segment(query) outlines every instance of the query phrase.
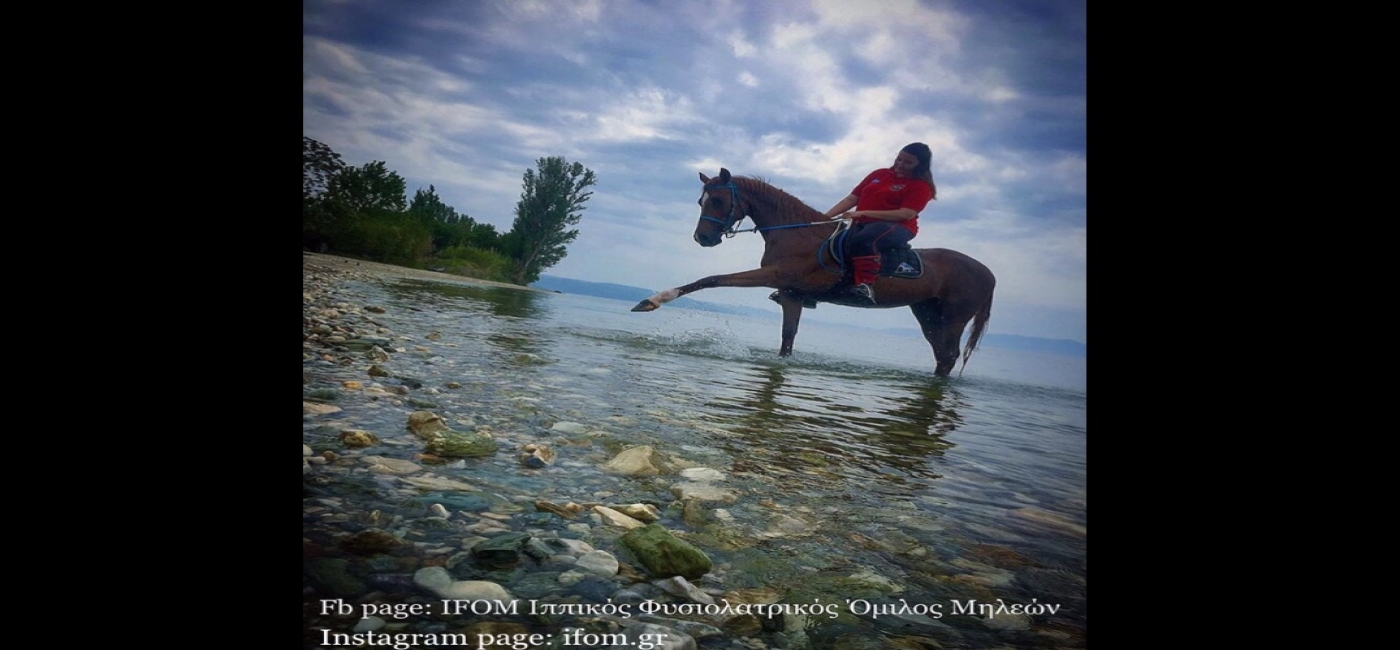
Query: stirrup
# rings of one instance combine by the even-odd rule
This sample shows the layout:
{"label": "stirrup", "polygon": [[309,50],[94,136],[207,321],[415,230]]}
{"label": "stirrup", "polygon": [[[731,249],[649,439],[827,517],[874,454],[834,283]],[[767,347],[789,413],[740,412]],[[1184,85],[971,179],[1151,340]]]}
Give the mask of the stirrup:
{"label": "stirrup", "polygon": [[850,293],[855,296],[867,300],[873,304],[876,302],[873,289],[869,284],[860,284],[852,287]]}

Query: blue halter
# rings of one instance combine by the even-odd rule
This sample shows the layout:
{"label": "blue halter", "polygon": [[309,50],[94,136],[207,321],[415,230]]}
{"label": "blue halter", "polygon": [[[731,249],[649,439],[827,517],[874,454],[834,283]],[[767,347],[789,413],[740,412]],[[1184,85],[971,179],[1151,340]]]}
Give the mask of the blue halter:
{"label": "blue halter", "polygon": [[717,184],[705,185],[703,189],[707,191],[718,189],[728,189],[731,194],[731,204],[729,213],[724,220],[702,214],[699,218],[720,224],[722,230],[721,234],[731,237],[741,232],[763,232],[780,229],[806,227],[824,224],[818,223],[803,223],[773,226],[761,228],[757,227],[737,231],[735,227],[747,215],[740,213],[736,214],[739,204],[738,189],[734,182],[724,184]]}
{"label": "blue halter", "polygon": [[739,203],[738,190],[734,182],[721,185],[705,185],[703,190],[707,191],[715,189],[729,189],[731,193],[731,203],[729,213],[724,220],[702,214],[700,219],[709,220],[720,224],[723,234],[729,236],[736,234],[734,227],[746,216],[740,213],[736,215]]}

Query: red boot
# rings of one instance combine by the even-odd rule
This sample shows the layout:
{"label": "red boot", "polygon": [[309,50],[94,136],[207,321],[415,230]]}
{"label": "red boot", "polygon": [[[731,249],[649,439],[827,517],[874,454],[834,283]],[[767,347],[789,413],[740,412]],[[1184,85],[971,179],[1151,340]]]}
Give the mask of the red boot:
{"label": "red boot", "polygon": [[871,285],[876,280],[880,265],[881,256],[875,255],[852,257],[853,275],[853,293],[868,300],[873,304],[876,302]]}

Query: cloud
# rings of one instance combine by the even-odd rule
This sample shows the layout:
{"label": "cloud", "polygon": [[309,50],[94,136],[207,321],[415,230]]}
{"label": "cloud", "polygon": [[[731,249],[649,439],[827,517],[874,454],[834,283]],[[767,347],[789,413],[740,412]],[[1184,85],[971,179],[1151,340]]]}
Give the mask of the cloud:
{"label": "cloud", "polygon": [[[822,211],[839,200],[872,168],[887,166],[905,143],[924,142],[933,150],[938,199],[923,212],[917,246],[947,246],[973,254],[998,273],[998,323],[1012,333],[1083,339],[1087,234],[1083,3],[798,0],[661,4],[632,0],[424,3],[307,1],[303,5],[303,133],[330,146],[350,165],[380,160],[405,177],[410,192],[433,185],[448,206],[508,230],[524,173],[539,157],[561,155],[595,170],[599,180],[568,256],[551,273],[595,281],[674,286],[708,275],[753,268],[762,253],[758,236],[738,236],[713,249],[702,249],[689,239],[698,215],[699,171],[761,176]],[[767,307],[764,290],[703,291],[699,299]],[[908,318],[835,308],[822,317],[898,322]]]}

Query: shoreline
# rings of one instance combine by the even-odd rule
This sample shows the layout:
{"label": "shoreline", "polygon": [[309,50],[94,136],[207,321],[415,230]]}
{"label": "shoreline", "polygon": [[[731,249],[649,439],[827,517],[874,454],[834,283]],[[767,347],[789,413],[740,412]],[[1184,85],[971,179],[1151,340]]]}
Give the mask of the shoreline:
{"label": "shoreline", "polygon": [[555,293],[528,286],[474,278],[466,276],[401,266],[328,254],[303,251],[303,270],[338,273],[357,273],[374,278],[402,278],[461,284],[481,285],[547,293]]}

